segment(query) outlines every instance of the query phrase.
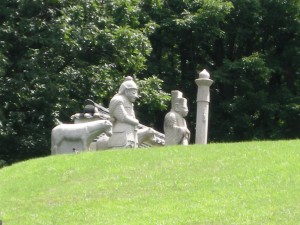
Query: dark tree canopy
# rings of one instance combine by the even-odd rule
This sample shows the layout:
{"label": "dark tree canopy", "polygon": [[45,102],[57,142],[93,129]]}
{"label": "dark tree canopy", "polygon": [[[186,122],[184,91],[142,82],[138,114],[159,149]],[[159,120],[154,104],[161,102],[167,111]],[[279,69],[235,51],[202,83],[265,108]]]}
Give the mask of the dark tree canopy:
{"label": "dark tree canopy", "polygon": [[214,82],[211,88],[211,108],[209,135],[210,141],[230,141],[295,138],[300,138],[300,0],[252,0],[248,1],[236,0],[121,0],[77,0],[73,1],[61,0],[1,0],[0,8],[0,160],[11,162],[50,154],[50,133],[57,119],[68,123],[70,115],[82,110],[82,103],[89,98],[106,106],[125,76],[132,75],[137,79],[142,97],[137,106],[137,116],[142,123],[162,131],[162,121],[169,105],[169,94],[171,90],[178,89],[188,98],[190,110],[188,118],[190,130],[194,133],[197,89],[194,81],[198,76],[198,72],[205,68],[209,71]]}
{"label": "dark tree canopy", "polygon": [[149,37],[153,48],[148,69],[150,73],[160,74],[157,76],[165,81],[165,91],[180,89],[188,96],[191,110],[188,120],[193,131],[195,126],[196,98],[196,88],[194,81],[198,72],[205,68],[211,73],[211,78],[215,81],[211,88],[211,106],[209,135],[210,141],[236,141],[260,139],[300,138],[300,103],[299,99],[300,63],[300,0],[287,1],[277,0],[268,1],[258,0],[245,1],[237,0],[228,1],[208,0],[191,1],[187,0],[175,1],[155,1],[147,0],[142,7],[149,16],[148,19],[155,22],[155,31]]}

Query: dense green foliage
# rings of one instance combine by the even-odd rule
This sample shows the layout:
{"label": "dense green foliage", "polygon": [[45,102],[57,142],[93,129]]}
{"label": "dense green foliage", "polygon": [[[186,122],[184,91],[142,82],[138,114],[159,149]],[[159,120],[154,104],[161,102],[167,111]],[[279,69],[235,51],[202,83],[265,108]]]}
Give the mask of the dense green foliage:
{"label": "dense green foliage", "polygon": [[215,81],[211,89],[212,95],[210,129],[210,141],[231,141],[257,139],[298,138],[300,133],[300,1],[264,0],[87,0],[69,1],[65,0],[1,0],[0,8],[0,159],[10,162],[49,154],[50,143],[50,132],[55,124],[55,118],[67,122],[72,114],[81,110],[83,101],[88,97],[106,106],[125,75],[134,75],[141,87],[141,98],[137,107],[137,116],[142,123],[153,126],[162,131],[162,123],[170,97],[166,94],[175,89],[181,90],[189,99],[190,111],[187,121],[193,134],[195,125],[196,89],[194,81],[199,71],[205,68],[211,73],[211,78]]}
{"label": "dense green foliage", "polygon": [[153,49],[149,69],[165,81],[167,91],[180,88],[188,96],[191,110],[189,118],[190,126],[194,128],[196,107],[195,100],[197,90],[193,80],[198,77],[197,73],[205,68],[211,73],[211,77],[215,82],[211,88],[212,95],[210,129],[210,139],[214,141],[231,141],[259,139],[295,138],[300,136],[300,10],[300,0],[287,1],[277,0],[254,0],[246,1],[238,0],[226,1],[210,0],[152,1],[145,1],[145,9],[151,19],[156,22],[156,30],[150,37]]}
{"label": "dense green foliage", "polygon": [[27,161],[0,169],[0,217],[6,225],[79,224],[101,225],[124,224],[131,225],[135,224],[152,225],[164,224],[171,225],[198,225],[202,224],[227,225],[256,225],[260,224],[273,225],[299,225],[300,209],[300,163],[300,140],[295,141],[253,142],[182,146],[133,150],[126,150],[80,153],[82,154],[52,156]]}
{"label": "dense green foliage", "polygon": [[[140,77],[146,67],[145,63],[151,51],[151,46],[146,34],[145,24],[140,24],[138,20],[139,14],[134,12],[139,8],[133,4],[128,5],[123,1],[107,2],[95,0],[65,1],[61,0],[55,1],[40,0],[34,1],[17,1],[5,0],[1,1],[0,30],[1,49],[0,82],[1,116],[0,140],[1,148],[0,158],[14,161],[31,157],[50,154],[50,133],[55,124],[55,119],[68,122],[71,115],[81,111],[84,99],[90,98],[97,102],[101,102],[107,105],[108,101],[116,92],[124,77],[128,75],[136,76],[139,85],[142,89],[140,107],[149,106],[148,114],[156,110],[166,109],[169,96],[161,90],[162,81],[154,76]],[[44,152],[39,151],[44,148]]]}

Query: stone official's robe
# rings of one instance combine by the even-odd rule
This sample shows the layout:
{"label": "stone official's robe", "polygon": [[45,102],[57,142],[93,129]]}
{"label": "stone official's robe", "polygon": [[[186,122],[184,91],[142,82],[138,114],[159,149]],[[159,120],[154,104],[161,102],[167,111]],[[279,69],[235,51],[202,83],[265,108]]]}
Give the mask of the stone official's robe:
{"label": "stone official's robe", "polygon": [[113,125],[112,132],[113,133],[108,142],[108,147],[113,148],[123,148],[128,147],[135,148],[137,145],[137,127],[128,122],[128,118],[135,118],[135,114],[134,112],[133,105],[126,97],[122,95],[116,94],[111,100],[109,106],[110,118]]}
{"label": "stone official's robe", "polygon": [[172,111],[168,113],[167,113],[165,117],[164,124],[165,140],[165,144],[168,145],[188,145],[189,140],[190,136],[189,132],[187,129],[187,127],[185,119],[180,115],[176,112]]}

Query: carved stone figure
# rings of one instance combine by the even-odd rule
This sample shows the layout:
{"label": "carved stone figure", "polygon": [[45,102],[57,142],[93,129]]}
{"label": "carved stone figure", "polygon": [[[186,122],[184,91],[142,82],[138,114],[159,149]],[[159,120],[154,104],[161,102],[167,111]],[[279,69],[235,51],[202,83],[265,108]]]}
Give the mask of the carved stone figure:
{"label": "carved stone figure", "polygon": [[184,117],[186,117],[188,113],[187,101],[186,99],[182,97],[182,92],[178,91],[172,91],[171,93],[172,97],[171,106],[171,110],[170,112],[166,114],[164,122],[165,142],[166,145],[188,145],[190,138],[190,132],[187,127]]}
{"label": "carved stone figure", "polygon": [[[157,144],[155,138],[155,133],[158,132],[149,127],[142,127],[144,128],[139,128],[137,132],[138,146],[139,147],[141,147],[146,141],[146,143],[150,143],[153,145]],[[90,149],[95,150],[107,150],[108,148],[109,137],[106,137],[108,136],[104,134],[100,136],[99,136],[97,140],[90,145]]]}
{"label": "carved stone figure", "polygon": [[137,133],[139,121],[135,117],[134,107],[133,103],[135,102],[138,97],[137,92],[138,88],[132,77],[128,76],[121,85],[118,92],[111,100],[109,106],[110,119],[113,125],[112,133],[113,133],[108,142],[108,148],[138,148],[138,140]]}
{"label": "carved stone figure", "polygon": [[155,130],[153,128],[147,127],[146,126],[144,127],[139,129],[137,133],[138,139],[138,147],[139,147],[145,142],[149,142],[154,141],[155,137]]}
{"label": "carved stone figure", "polygon": [[89,99],[88,99],[84,101],[84,108],[82,113],[77,113],[71,116],[71,120],[74,121],[75,125],[77,123],[84,123],[94,121],[101,119],[108,119],[107,117],[103,117],[100,113],[97,106],[99,105]]}
{"label": "carved stone figure", "polygon": [[110,121],[106,120],[98,120],[94,121],[85,123],[73,124],[63,124],[59,125],[52,129],[51,138],[51,154],[71,153],[80,150],[88,150],[91,143],[98,135],[105,132],[110,137],[112,133],[112,125]]}
{"label": "carved stone figure", "polygon": [[[82,113],[77,113],[71,116],[71,120],[76,124],[89,122],[99,120],[110,120],[110,116],[109,109],[104,107],[100,104],[98,104],[88,98],[84,103],[84,108]],[[153,129],[142,124],[138,124],[137,129],[137,146],[142,148],[154,146],[163,146],[165,143],[165,135]],[[99,150],[105,150],[111,148],[108,146],[109,138],[105,133],[103,133],[93,140],[88,149],[94,151]],[[71,152],[70,145],[74,146],[75,150],[79,149],[83,149],[82,144],[77,141],[75,145],[75,141],[68,141],[66,140],[61,143],[60,151],[64,151]]]}

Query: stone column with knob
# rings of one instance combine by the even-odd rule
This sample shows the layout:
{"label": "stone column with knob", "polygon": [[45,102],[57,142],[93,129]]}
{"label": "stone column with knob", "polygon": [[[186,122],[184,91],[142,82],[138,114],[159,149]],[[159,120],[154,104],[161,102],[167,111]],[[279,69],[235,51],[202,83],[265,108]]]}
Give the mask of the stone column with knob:
{"label": "stone column with knob", "polygon": [[209,107],[210,97],[210,87],[214,81],[210,79],[210,74],[204,69],[203,71],[199,73],[199,78],[195,80],[196,83],[198,87],[197,100],[197,108],[196,129],[196,133],[195,144],[207,144],[208,130]]}

